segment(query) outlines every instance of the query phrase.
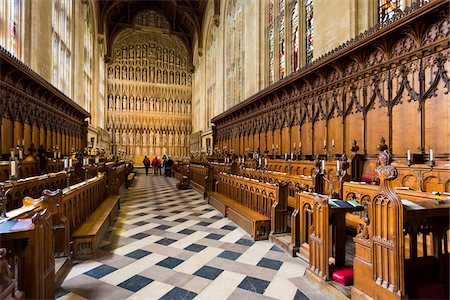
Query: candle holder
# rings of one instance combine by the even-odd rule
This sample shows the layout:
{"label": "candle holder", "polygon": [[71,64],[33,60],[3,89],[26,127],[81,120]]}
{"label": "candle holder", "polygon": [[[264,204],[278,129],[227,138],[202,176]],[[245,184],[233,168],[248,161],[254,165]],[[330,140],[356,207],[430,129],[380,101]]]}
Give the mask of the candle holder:
{"label": "candle holder", "polygon": [[14,181],[18,179],[19,169],[20,171],[20,165],[18,164],[18,160],[14,157],[15,158],[11,158],[10,162],[9,179],[9,180]]}
{"label": "candle holder", "polygon": [[300,147],[298,151],[297,159],[300,160],[302,160],[303,156],[302,155],[302,148]]}
{"label": "candle holder", "polygon": [[265,163],[265,159],[267,158],[263,157],[261,161],[261,164],[258,165],[256,169],[260,171],[261,171],[261,178],[258,180],[261,182],[265,182],[265,176],[264,174],[267,170],[267,165]]}
{"label": "candle holder", "polygon": [[293,160],[292,162],[292,160],[288,160],[287,163],[287,175],[290,175],[292,167]]}
{"label": "candle holder", "polygon": [[423,192],[422,185],[423,185],[424,175],[433,171],[433,167],[435,166],[435,162],[434,160],[430,160],[428,164],[429,168],[429,170],[425,169],[412,169],[411,166],[415,164],[414,163],[412,160],[408,160],[407,162],[408,168],[409,166],[409,171],[415,174],[417,178],[419,192]]}
{"label": "candle holder", "polygon": [[340,183],[347,172],[346,171],[341,169],[342,170],[336,170],[335,174],[329,173],[330,174],[326,174],[326,172],[322,173],[323,178],[328,184],[329,193],[329,197],[332,198],[333,194],[334,183],[338,182]]}

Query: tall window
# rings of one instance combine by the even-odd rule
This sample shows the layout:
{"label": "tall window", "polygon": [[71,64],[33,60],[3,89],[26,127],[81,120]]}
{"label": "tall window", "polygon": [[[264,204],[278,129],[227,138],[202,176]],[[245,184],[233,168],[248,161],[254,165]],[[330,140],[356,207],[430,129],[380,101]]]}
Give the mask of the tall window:
{"label": "tall window", "polygon": [[313,58],[314,52],[313,40],[314,36],[314,27],[313,6],[313,0],[306,0],[306,60],[307,62],[311,62]]}
{"label": "tall window", "polygon": [[216,51],[216,27],[213,23],[210,26],[208,37],[206,57],[206,78],[207,82],[206,86],[207,94],[206,100],[205,123],[206,124],[205,128],[211,127],[211,118],[213,117],[215,108],[214,105],[216,101],[215,96],[215,87],[216,69],[215,65],[216,57],[215,55]]}
{"label": "tall window", "polygon": [[292,48],[291,61],[292,71],[295,72],[299,70],[299,12],[297,2],[296,4],[295,2],[294,7],[292,14],[291,26],[292,30],[291,29],[292,35],[291,39],[292,41]]}
{"label": "tall window", "polygon": [[86,7],[85,32],[84,33],[84,69],[83,67],[84,73],[85,88],[84,99],[84,107],[88,112],[92,112],[92,94],[93,72],[92,68],[93,64],[93,35],[91,14],[88,3],[85,7]]}
{"label": "tall window", "polygon": [[280,68],[279,75],[280,79],[284,78],[286,73],[286,67],[285,46],[285,4],[284,0],[280,0],[279,5],[279,50]]}
{"label": "tall window", "polygon": [[274,83],[275,79],[274,60],[274,0],[270,0],[269,5],[269,14],[268,12],[269,18],[268,36],[269,44],[269,84],[270,84]]}
{"label": "tall window", "polygon": [[21,42],[22,38],[23,8],[23,0],[0,0],[0,44],[16,57],[21,58]]}
{"label": "tall window", "polygon": [[226,67],[225,71],[226,81],[226,91],[227,107],[230,107],[240,102],[242,96],[243,76],[243,72],[242,68],[244,64],[244,59],[243,42],[244,32],[243,11],[242,6],[244,2],[240,2],[238,3],[234,2],[234,5],[229,8],[226,23],[226,43],[227,47],[226,56]]}
{"label": "tall window", "polygon": [[404,6],[403,0],[379,0],[379,22],[382,23],[387,21],[392,18],[397,11],[401,11],[404,7],[403,4]]}
{"label": "tall window", "polygon": [[99,121],[98,125],[103,128],[105,124],[104,123],[104,104],[105,94],[104,96],[105,90],[105,71],[104,52],[103,43],[100,44],[99,54],[100,58],[99,69],[99,92],[100,98],[98,102],[98,107],[99,115],[98,119]]}
{"label": "tall window", "polygon": [[61,91],[70,97],[72,90],[72,77],[71,75],[72,71],[72,51],[71,53],[72,39],[73,1],[69,0],[53,0],[52,23],[52,80],[54,85]]}

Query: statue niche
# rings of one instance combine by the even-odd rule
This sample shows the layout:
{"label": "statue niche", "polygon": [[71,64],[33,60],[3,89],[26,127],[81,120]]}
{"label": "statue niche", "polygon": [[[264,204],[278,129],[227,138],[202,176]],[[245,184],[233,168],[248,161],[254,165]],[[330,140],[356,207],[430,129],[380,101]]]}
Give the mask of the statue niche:
{"label": "statue niche", "polygon": [[[131,29],[123,29],[117,36],[112,46],[112,53],[114,53],[114,62],[108,69],[108,79],[115,79],[107,81],[108,129],[113,133],[115,148],[125,150],[129,153],[136,153],[161,155],[164,148],[173,153],[164,153],[171,155],[186,155],[188,151],[186,143],[189,132],[181,129],[180,124],[186,123],[189,116],[182,116],[188,111],[187,106],[190,102],[191,92],[184,87],[190,84],[192,74],[188,70],[189,54],[182,40],[177,37],[168,37],[159,31],[151,30],[135,31]],[[138,13],[132,22],[141,26],[169,28],[167,20],[157,12],[150,10],[146,10]],[[161,117],[161,112],[170,114]],[[125,114],[116,114],[122,110]],[[135,110],[140,113],[132,115]],[[183,130],[183,137],[179,136]],[[148,83],[142,86],[142,82]]]}

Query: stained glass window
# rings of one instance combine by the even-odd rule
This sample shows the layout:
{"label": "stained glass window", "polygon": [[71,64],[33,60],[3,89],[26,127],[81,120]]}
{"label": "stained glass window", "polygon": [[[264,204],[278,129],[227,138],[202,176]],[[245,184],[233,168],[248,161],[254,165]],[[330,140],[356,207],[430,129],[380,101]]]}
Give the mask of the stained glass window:
{"label": "stained glass window", "polygon": [[279,11],[279,19],[280,23],[279,30],[279,49],[280,69],[280,79],[284,78],[285,76],[286,67],[285,42],[285,5],[284,0],[280,0],[279,5],[280,10]]}
{"label": "stained glass window", "polygon": [[206,87],[207,91],[206,104],[205,120],[206,128],[211,127],[211,118],[213,117],[214,113],[216,99],[215,98],[215,91],[216,63],[215,65],[216,57],[216,45],[216,27],[213,23],[209,30],[207,47],[206,58],[206,75],[207,83]]}
{"label": "stained glass window", "polygon": [[299,12],[297,3],[295,3],[292,15],[292,22],[291,26],[292,30],[292,52],[291,59],[292,71],[295,72],[299,70]]}
{"label": "stained glass window", "polygon": [[2,0],[0,4],[0,44],[16,57],[20,58],[20,40],[23,18],[21,17],[22,13],[23,5],[23,0]]}
{"label": "stained glass window", "polygon": [[403,1],[401,0],[379,0],[379,22],[382,23],[387,21],[393,17],[397,11],[400,11],[403,7]]}
{"label": "stained glass window", "polygon": [[307,62],[311,62],[313,58],[314,52],[313,37],[314,39],[314,27],[313,6],[313,0],[306,0],[306,60]]}
{"label": "stained glass window", "polygon": [[61,91],[70,97],[72,90],[72,58],[71,53],[72,37],[73,1],[69,0],[53,0],[52,23],[52,41],[53,45],[52,50],[53,57],[52,64],[52,80],[54,85]]}
{"label": "stained glass window", "polygon": [[92,92],[93,74],[92,70],[93,62],[93,35],[91,13],[88,5],[86,5],[85,29],[84,38],[84,70],[85,86],[84,103],[84,107],[88,112],[92,112]]}
{"label": "stained glass window", "polygon": [[230,7],[227,15],[226,28],[226,43],[227,47],[226,58],[226,91],[227,95],[226,99],[227,103],[227,108],[239,103],[242,95],[244,79],[242,68],[244,66],[243,35],[244,30],[243,13],[243,2],[237,3],[235,1],[234,6]]}
{"label": "stained glass window", "polygon": [[270,84],[274,83],[275,78],[274,65],[274,0],[270,0],[269,5],[269,25],[268,29],[269,41],[269,82]]}

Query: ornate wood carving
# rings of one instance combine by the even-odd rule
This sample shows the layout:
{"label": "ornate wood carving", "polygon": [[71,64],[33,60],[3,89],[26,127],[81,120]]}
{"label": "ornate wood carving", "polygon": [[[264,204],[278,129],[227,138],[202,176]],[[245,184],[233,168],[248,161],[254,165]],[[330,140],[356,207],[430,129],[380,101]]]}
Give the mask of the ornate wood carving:
{"label": "ornate wood carving", "polygon": [[[393,125],[399,122],[396,112],[400,110],[398,106],[413,102],[421,113],[420,119],[413,130],[419,135],[418,152],[425,153],[426,140],[434,140],[427,131],[425,116],[429,116],[434,110],[425,104],[436,99],[441,100],[450,91],[448,55],[449,57],[448,1],[437,0],[426,3],[419,1],[387,23],[375,27],[347,42],[288,77],[268,87],[213,119],[217,132],[215,140],[219,147],[226,145],[235,149],[235,153],[244,154],[238,151],[235,141],[223,134],[231,129],[240,131],[244,122],[267,124],[260,130],[274,140],[270,135],[273,130],[281,127],[278,121],[291,118],[291,114],[297,116],[288,127],[299,126],[300,135],[308,134],[308,143],[312,142],[311,155],[320,150],[322,141],[313,138],[322,135],[323,126],[342,126],[339,141],[339,149],[345,152],[357,134],[364,153],[370,152],[375,153],[375,145],[370,144],[369,132],[377,131],[376,122],[387,124],[387,132],[381,131],[380,135],[388,135],[388,144],[393,148],[398,140],[394,139]],[[349,133],[349,127],[359,125],[363,128],[361,133]],[[338,131],[327,130],[325,138],[329,140],[338,135]],[[447,153],[444,145],[438,152]],[[334,123],[335,118],[342,118],[342,122]],[[258,144],[267,146],[262,139]],[[255,152],[258,145],[253,145]]]}

